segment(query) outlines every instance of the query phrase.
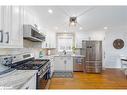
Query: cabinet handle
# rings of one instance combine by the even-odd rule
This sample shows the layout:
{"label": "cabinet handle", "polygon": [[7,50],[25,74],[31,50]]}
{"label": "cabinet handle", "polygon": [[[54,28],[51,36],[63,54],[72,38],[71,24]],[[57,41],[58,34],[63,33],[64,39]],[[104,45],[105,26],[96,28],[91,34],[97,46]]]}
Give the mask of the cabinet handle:
{"label": "cabinet handle", "polygon": [[7,42],[5,43],[9,43],[9,32],[6,32],[7,38]]}
{"label": "cabinet handle", "polygon": [[47,47],[47,42],[46,44],[46,49]]}
{"label": "cabinet handle", "polygon": [[0,30],[1,36],[0,42],[2,43],[3,41],[3,32],[4,31]]}
{"label": "cabinet handle", "polygon": [[66,62],[68,61],[64,60],[64,64],[68,63]]}
{"label": "cabinet handle", "polygon": [[27,89],[29,89],[29,87],[24,88]]}

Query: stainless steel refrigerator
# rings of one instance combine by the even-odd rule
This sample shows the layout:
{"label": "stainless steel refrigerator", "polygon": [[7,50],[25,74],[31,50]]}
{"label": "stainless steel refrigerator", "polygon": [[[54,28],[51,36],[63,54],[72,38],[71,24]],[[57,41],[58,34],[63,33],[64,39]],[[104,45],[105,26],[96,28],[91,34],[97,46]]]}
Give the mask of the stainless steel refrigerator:
{"label": "stainless steel refrigerator", "polygon": [[82,53],[85,57],[84,71],[88,73],[101,73],[102,71],[102,41],[96,41],[92,40],[88,41],[83,40],[82,43],[82,48],[83,46],[82,51]]}

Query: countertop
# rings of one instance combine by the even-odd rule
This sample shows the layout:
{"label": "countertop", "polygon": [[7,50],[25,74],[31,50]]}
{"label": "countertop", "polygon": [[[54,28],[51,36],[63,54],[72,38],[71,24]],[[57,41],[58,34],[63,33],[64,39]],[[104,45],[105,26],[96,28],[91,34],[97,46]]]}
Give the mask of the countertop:
{"label": "countertop", "polygon": [[19,89],[33,77],[37,72],[37,70],[14,70],[14,71],[1,75],[0,76],[0,89]]}
{"label": "countertop", "polygon": [[44,56],[41,58],[35,58],[38,59],[49,59],[49,60],[53,58],[54,57],[86,57],[83,55],[74,55],[76,54],[70,55],[59,55],[55,54],[57,55]]}

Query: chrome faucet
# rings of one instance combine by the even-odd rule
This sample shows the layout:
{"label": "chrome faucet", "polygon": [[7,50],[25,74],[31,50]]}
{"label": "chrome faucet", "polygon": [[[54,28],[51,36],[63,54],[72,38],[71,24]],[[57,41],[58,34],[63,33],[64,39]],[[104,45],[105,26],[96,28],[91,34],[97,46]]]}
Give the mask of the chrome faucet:
{"label": "chrome faucet", "polygon": [[63,54],[66,55],[66,51],[64,50],[63,49]]}

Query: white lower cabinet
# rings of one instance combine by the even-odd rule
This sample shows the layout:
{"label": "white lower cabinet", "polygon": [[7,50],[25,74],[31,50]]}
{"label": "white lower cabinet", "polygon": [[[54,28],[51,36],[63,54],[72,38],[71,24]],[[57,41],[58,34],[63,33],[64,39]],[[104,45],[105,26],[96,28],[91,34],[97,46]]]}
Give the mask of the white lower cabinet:
{"label": "white lower cabinet", "polygon": [[24,85],[21,89],[36,89],[36,81],[37,77],[36,79],[36,74],[25,84]]}
{"label": "white lower cabinet", "polygon": [[69,56],[55,56],[54,59],[54,71],[56,72],[60,72],[58,71],[63,72],[73,72],[73,57]]}
{"label": "white lower cabinet", "polygon": [[50,62],[51,66],[50,68],[51,72],[50,76],[51,78],[54,72],[54,57],[50,59],[51,64]]}

